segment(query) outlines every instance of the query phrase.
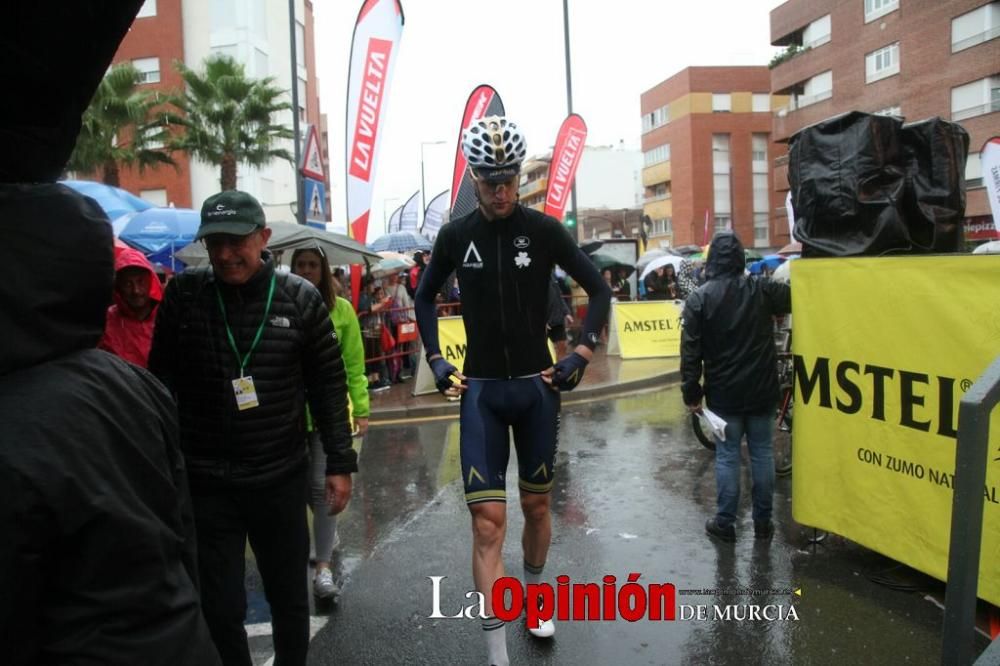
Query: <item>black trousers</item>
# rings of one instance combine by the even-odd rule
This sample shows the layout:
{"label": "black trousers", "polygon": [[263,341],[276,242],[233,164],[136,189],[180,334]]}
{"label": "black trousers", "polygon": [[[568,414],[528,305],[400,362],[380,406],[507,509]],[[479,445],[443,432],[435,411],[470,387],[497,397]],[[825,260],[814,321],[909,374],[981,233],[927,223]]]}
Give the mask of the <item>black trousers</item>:
{"label": "black trousers", "polygon": [[247,489],[191,490],[196,528],[202,608],[213,640],[225,666],[252,666],[244,623],[247,609],[245,586],[245,547],[247,538],[254,553],[271,613],[276,666],[305,666],[309,640],[308,558],[309,544],[306,510],[308,486],[307,467],[304,463],[300,470],[290,477],[270,486]]}

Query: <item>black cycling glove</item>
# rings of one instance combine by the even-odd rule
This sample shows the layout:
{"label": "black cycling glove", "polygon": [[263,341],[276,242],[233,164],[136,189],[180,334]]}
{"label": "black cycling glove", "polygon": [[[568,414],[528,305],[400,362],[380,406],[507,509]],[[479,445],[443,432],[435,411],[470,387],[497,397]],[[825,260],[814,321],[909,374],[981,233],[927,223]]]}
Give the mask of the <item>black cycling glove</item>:
{"label": "black cycling glove", "polygon": [[579,384],[583,377],[588,361],[582,356],[576,352],[574,352],[560,360],[554,367],[554,371],[552,377],[554,386],[562,391],[569,391],[575,388]]}
{"label": "black cycling glove", "polygon": [[451,379],[452,375],[458,372],[457,368],[442,357],[438,357],[428,362],[435,379],[435,384],[440,393],[444,393],[453,386]]}

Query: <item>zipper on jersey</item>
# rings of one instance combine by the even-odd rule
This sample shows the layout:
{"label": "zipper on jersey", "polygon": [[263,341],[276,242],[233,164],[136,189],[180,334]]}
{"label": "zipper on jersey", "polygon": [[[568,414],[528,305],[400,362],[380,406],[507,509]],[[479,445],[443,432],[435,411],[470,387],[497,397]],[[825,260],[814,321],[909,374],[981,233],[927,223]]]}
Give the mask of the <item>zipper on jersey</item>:
{"label": "zipper on jersey", "polygon": [[502,246],[502,237],[499,229],[497,235],[497,269],[500,306],[501,331],[502,337],[502,343],[506,366],[506,372],[507,378],[511,378],[511,369],[510,356],[507,344],[504,298],[502,281],[503,273],[501,252]]}

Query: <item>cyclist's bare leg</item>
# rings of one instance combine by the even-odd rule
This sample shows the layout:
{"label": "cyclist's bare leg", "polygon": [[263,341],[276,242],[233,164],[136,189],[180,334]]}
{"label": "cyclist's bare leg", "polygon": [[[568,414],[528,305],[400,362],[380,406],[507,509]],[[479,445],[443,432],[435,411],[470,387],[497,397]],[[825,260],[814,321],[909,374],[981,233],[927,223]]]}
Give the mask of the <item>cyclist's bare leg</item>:
{"label": "cyclist's bare leg", "polygon": [[522,545],[525,561],[536,566],[542,566],[546,561],[547,555],[551,540],[551,530],[550,493],[528,493],[522,491],[520,501],[525,520],[524,530],[522,536]]}
{"label": "cyclist's bare leg", "polygon": [[473,546],[472,555],[473,575],[476,588],[485,596],[485,608],[487,615],[493,616],[491,600],[492,590],[495,581],[504,575],[504,568],[502,556],[502,550],[506,529],[506,502],[482,502],[469,505],[472,518]]}

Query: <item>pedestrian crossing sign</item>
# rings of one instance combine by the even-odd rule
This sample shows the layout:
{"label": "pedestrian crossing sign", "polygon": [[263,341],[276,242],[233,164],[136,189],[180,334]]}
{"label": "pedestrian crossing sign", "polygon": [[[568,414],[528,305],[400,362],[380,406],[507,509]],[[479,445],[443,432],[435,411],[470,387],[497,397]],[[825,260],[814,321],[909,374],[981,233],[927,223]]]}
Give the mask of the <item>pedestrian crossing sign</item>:
{"label": "pedestrian crossing sign", "polygon": [[304,202],[306,215],[305,216],[308,221],[319,222],[325,222],[327,219],[325,197],[325,187],[323,183],[306,177],[304,180]]}

